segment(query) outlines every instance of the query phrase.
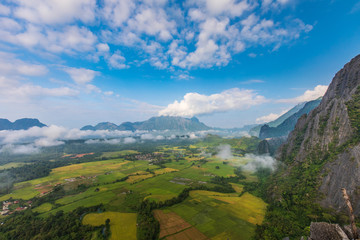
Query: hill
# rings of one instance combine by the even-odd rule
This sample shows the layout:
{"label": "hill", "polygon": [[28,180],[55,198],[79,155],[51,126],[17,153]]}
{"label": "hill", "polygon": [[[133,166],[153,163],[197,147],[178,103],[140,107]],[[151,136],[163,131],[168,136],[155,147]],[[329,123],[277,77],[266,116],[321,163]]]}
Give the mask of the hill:
{"label": "hill", "polygon": [[155,130],[160,131],[166,130],[181,131],[199,131],[212,129],[203,123],[199,121],[196,117],[190,118],[192,119],[187,118],[166,116],[161,116],[159,117],[153,117],[145,121],[139,122],[125,122],[119,125],[119,126],[113,123],[106,122],[100,123],[95,126],[87,125],[80,129],[83,130],[116,130],[129,131],[144,130],[151,131]]}
{"label": "hill", "polygon": [[[290,110],[285,113],[278,118],[270,122],[266,123],[269,127],[276,127],[280,125],[282,123],[289,117],[297,112],[303,108],[306,103],[307,102],[303,102],[290,109]],[[261,128],[266,124],[259,124],[250,129],[249,132],[250,135],[259,137],[260,132]]]}
{"label": "hill", "polygon": [[19,119],[14,122],[9,121],[8,119],[0,119],[0,130],[26,130],[32,127],[38,126],[36,127],[42,127],[46,126],[45,124],[41,123],[38,119],[26,118],[21,118],[23,119]]}
{"label": "hill", "polygon": [[308,234],[306,229],[312,221],[336,222],[343,224],[347,222],[343,213],[347,213],[340,188],[346,188],[352,200],[355,214],[360,216],[360,166],[360,54],[348,63],[336,74],[331,83],[319,106],[308,114],[301,116],[286,143],[278,150],[278,158],[282,163],[281,168],[269,183],[268,192],[271,202],[265,221],[264,228],[259,229],[257,238],[262,239],[279,239],[288,236],[292,239]]}
{"label": "hill", "polygon": [[[268,124],[263,125],[260,130],[259,137],[262,139],[278,137],[287,137],[289,133],[293,130],[298,120],[303,114],[307,114],[319,105],[321,101],[321,98],[301,104],[298,105],[280,117],[276,120]],[[279,125],[275,126],[278,122],[282,121]],[[303,106],[300,109],[299,108],[298,110],[299,106]],[[295,111],[297,111],[295,113],[291,114],[291,113]],[[270,126],[273,125],[274,127]]]}

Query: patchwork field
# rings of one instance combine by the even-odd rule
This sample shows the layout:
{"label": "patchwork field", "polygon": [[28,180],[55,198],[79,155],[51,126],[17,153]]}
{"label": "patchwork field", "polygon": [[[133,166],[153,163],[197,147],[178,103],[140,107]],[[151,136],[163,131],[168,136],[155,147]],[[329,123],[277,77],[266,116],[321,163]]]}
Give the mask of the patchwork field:
{"label": "patchwork field", "polygon": [[160,210],[155,210],[154,213],[155,218],[159,221],[160,225],[160,230],[159,239],[183,240],[192,239],[200,240],[204,240],[208,239],[207,237],[194,227],[187,222],[177,214],[173,212],[164,213],[164,211]]}
{"label": "patchwork field", "polygon": [[209,238],[214,239],[237,239],[241,240],[250,239],[255,229],[256,224],[261,224],[265,215],[266,205],[262,200],[248,193],[243,194],[240,198],[237,194],[225,194],[216,192],[204,191],[190,191],[190,197],[181,203],[165,209],[164,213],[175,213],[181,217]]}
{"label": "patchwork field", "polygon": [[[181,147],[161,147],[155,152],[143,154],[139,152],[130,150],[104,153],[100,156],[98,161],[70,165],[53,169],[49,176],[15,184],[13,191],[0,197],[0,201],[11,198],[27,200],[37,197],[42,197],[53,192],[54,186],[60,186],[64,193],[57,197],[32,209],[42,219],[61,211],[68,212],[80,207],[88,207],[103,204],[104,213],[89,213],[83,219],[83,224],[98,226],[105,224],[105,220],[109,217],[112,232],[111,239],[136,239],[136,214],[139,204],[145,199],[156,202],[168,200],[178,196],[185,188],[204,186],[211,188],[217,186],[214,181],[214,176],[227,177],[234,177],[235,167],[246,163],[250,159],[235,157],[229,160],[224,160],[206,155],[206,151],[213,151],[214,147],[205,145],[200,148],[196,145]],[[207,191],[191,191],[190,196],[181,203],[159,210],[154,210],[154,215],[160,223],[160,239],[179,240],[196,239],[200,240],[213,239],[227,239],[248,240],[253,235],[256,224],[261,224],[264,217],[266,205],[262,200],[248,193],[241,194],[244,186],[240,184],[230,183],[236,193],[229,194]],[[243,172],[246,177],[246,181],[257,181],[257,177],[250,172]],[[108,160],[99,159],[117,158]]]}
{"label": "patchwork field", "polygon": [[84,216],[82,223],[91,225],[95,226],[99,226],[105,223],[106,219],[110,219],[111,240],[136,240],[136,218],[137,214],[133,213],[106,212],[102,213],[91,213]]}

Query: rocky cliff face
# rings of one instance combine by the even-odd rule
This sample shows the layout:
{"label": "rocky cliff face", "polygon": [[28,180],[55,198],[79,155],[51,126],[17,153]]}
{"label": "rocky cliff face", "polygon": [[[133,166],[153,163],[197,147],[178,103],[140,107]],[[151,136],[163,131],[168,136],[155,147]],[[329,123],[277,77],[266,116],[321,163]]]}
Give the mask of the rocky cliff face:
{"label": "rocky cliff face", "polygon": [[355,213],[360,216],[360,127],[359,123],[360,117],[360,54],[348,63],[336,74],[331,83],[319,106],[312,111],[307,115],[302,116],[298,121],[293,132],[291,132],[287,141],[280,149],[277,156],[284,161],[290,163],[290,170],[292,164],[301,164],[304,166],[316,163],[321,167],[320,173],[318,177],[320,184],[319,190],[324,194],[321,204],[325,207],[331,207],[337,210],[342,210],[344,206],[344,202],[340,190],[342,188],[346,188],[351,196],[354,204]]}

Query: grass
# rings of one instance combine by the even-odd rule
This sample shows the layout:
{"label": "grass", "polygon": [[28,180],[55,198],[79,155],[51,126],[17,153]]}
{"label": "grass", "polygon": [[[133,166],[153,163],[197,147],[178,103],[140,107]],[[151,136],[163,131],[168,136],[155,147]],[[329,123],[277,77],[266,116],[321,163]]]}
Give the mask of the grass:
{"label": "grass", "polygon": [[[49,191],[57,183],[62,183],[65,187],[76,187],[80,182],[91,186],[85,191],[74,195],[66,196],[56,201],[54,205],[46,203],[34,209],[42,218],[61,210],[68,212],[81,206],[86,207],[103,203],[106,211],[103,215],[93,215],[98,222],[92,223],[100,225],[105,223],[106,218],[110,219],[112,224],[111,231],[116,234],[111,238],[122,236],[120,224],[117,216],[134,212],[133,206],[144,198],[154,201],[163,201],[178,196],[186,187],[203,184],[211,187],[215,184],[209,182],[215,175],[227,177],[234,175],[234,167],[246,163],[248,159],[242,158],[236,158],[229,160],[227,165],[217,158],[208,158],[204,165],[199,160],[203,158],[196,154],[186,154],[186,149],[174,147],[165,150],[171,152],[167,158],[174,160],[165,164],[165,168],[150,164],[146,161],[141,160],[135,161],[128,161],[121,159],[115,159],[71,165],[53,169],[49,176],[21,183],[15,184],[15,190],[10,194],[0,197],[0,200],[5,200],[12,196],[14,200],[20,198],[26,200],[38,195],[43,191]],[[239,184],[231,184],[237,193],[231,194],[226,194],[204,191],[192,191],[189,198],[181,203],[165,209],[164,211],[172,212],[177,214],[208,237],[214,239],[237,239],[242,240],[249,239],[255,228],[255,224],[261,224],[265,211],[266,204],[260,199],[246,193],[239,197],[238,196],[243,190],[243,186]],[[119,157],[129,154],[136,154],[136,150],[104,153],[102,157]],[[246,171],[247,181],[256,181],[257,177]],[[180,153],[185,155],[185,160],[174,161],[175,157]],[[134,219],[135,232],[132,236],[136,236],[136,214]],[[116,181],[127,176],[130,177],[125,181]],[[105,218],[106,214],[110,214]]]}
{"label": "grass", "polygon": [[82,223],[87,224],[94,226],[99,226],[105,223],[106,219],[110,219],[111,240],[136,240],[136,221],[137,213],[131,213],[109,212],[105,212],[103,213],[91,213],[84,216]]}
{"label": "grass", "polygon": [[[234,171],[234,167],[227,164],[223,164],[223,160],[217,159],[213,159],[200,167],[206,169],[206,172],[219,176],[226,177],[235,176]],[[219,167],[219,169],[216,168]]]}
{"label": "grass", "polygon": [[55,214],[57,212],[61,210],[65,212],[68,212],[74,210],[79,207],[88,207],[96,205],[101,204],[101,203],[106,204],[116,197],[116,195],[111,191],[105,191],[105,192],[91,196],[79,199],[78,201],[74,201],[63,206],[54,209],[48,212],[42,213],[44,214],[38,215],[41,217],[45,217],[51,214]]}
{"label": "grass", "polygon": [[33,209],[33,211],[38,213],[42,213],[50,211],[53,207],[54,206],[50,203],[45,203]]}
{"label": "grass", "polygon": [[207,191],[190,191],[190,197],[183,202],[168,208],[164,211],[174,212],[180,216],[203,233],[208,237],[214,239],[233,239],[246,240],[251,238],[255,230],[255,224],[261,224],[264,216],[265,215],[266,205],[262,200],[250,194],[246,193],[239,197],[235,194],[225,194]]}
{"label": "grass", "polygon": [[12,163],[8,163],[0,166],[0,170],[4,170],[7,169],[20,167],[26,165],[26,163],[20,162],[10,162]]}
{"label": "grass", "polygon": [[102,157],[109,158],[114,158],[121,157],[126,155],[135,154],[139,154],[139,152],[134,150],[122,150],[124,151],[109,152],[105,152],[99,157],[102,158]]}

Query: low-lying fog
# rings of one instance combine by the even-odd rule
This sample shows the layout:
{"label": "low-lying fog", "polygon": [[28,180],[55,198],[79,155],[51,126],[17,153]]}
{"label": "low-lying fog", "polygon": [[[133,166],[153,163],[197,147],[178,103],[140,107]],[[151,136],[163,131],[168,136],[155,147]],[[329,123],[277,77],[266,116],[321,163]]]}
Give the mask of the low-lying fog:
{"label": "low-lying fog", "polygon": [[[118,131],[98,130],[94,131],[88,130],[84,131],[79,129],[69,129],[54,125],[41,128],[37,127],[33,127],[27,130],[6,130],[0,131],[0,153],[5,152],[9,154],[24,154],[39,153],[43,147],[48,147],[62,145],[68,140],[85,140],[85,143],[90,144],[104,143],[109,144],[127,144],[146,141],[154,141],[179,138],[195,139],[204,137],[208,134],[226,135],[226,132],[222,132],[218,130],[213,130],[183,133],[168,131],[137,131],[133,132],[129,131]],[[242,136],[242,133],[238,133],[238,136]]]}
{"label": "low-lying fog", "polygon": [[254,172],[255,171],[259,168],[270,168],[271,170],[275,170],[277,163],[276,159],[268,155],[258,155],[246,153],[244,157],[238,157],[233,155],[232,150],[230,145],[226,144],[218,146],[218,152],[216,156],[217,157],[223,160],[229,161],[232,165],[237,166],[241,166],[243,170]]}

